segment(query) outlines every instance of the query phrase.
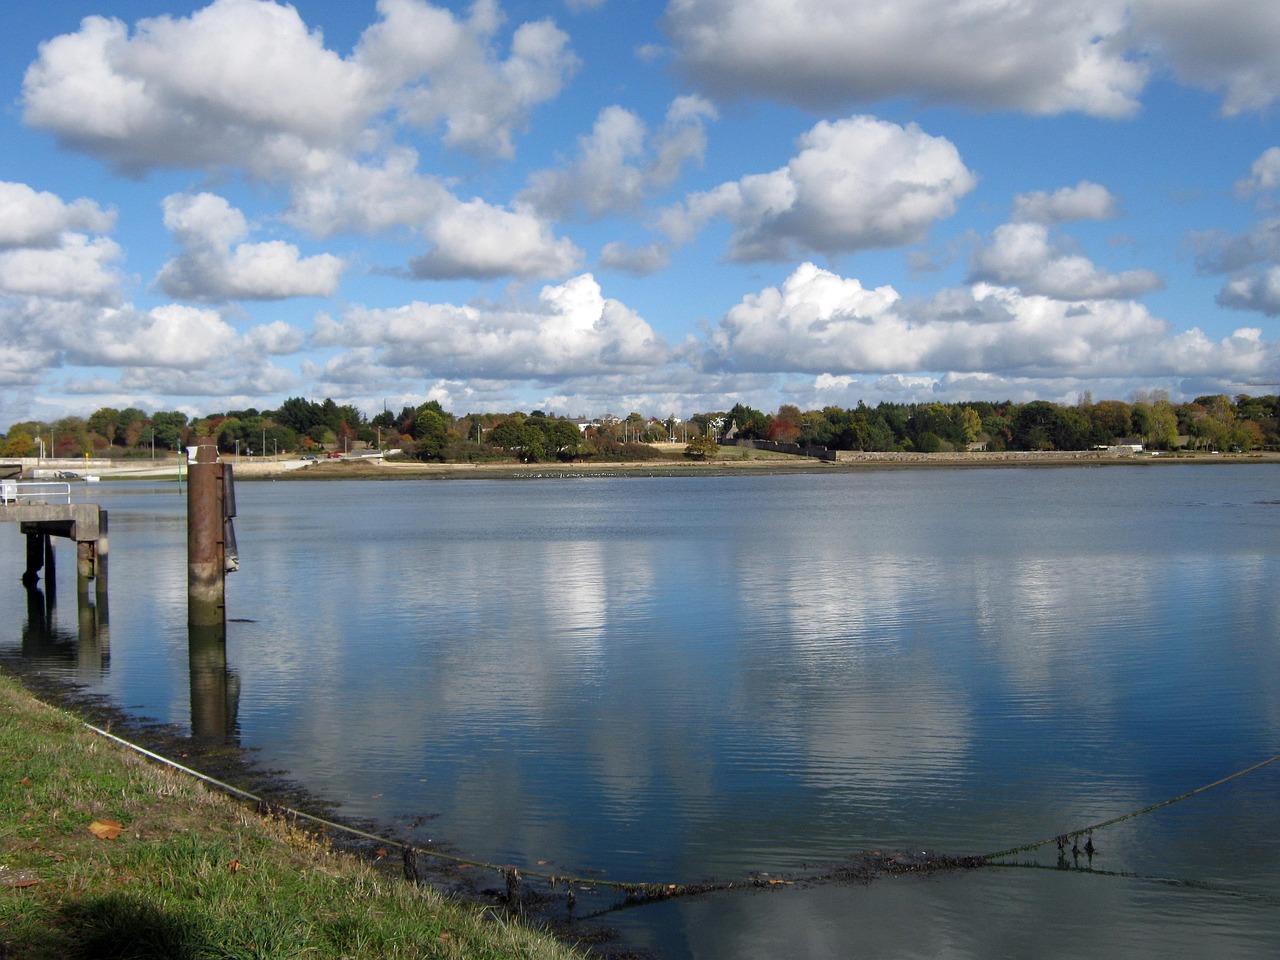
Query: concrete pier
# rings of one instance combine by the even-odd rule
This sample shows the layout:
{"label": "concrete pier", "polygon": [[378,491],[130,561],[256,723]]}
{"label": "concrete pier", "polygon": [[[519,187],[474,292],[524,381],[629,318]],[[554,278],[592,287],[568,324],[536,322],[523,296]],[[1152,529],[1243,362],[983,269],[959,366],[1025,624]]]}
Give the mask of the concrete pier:
{"label": "concrete pier", "polygon": [[[52,541],[56,537],[72,540],[77,546],[77,576],[82,586],[88,581],[95,580],[96,592],[101,596],[106,590],[107,526],[107,512],[95,504],[54,503],[5,498],[0,504],[0,522],[15,521],[20,523],[21,532],[26,535],[26,569],[22,580],[32,587],[43,573],[46,584],[52,584],[56,574]],[[22,489],[20,485],[9,489]]]}

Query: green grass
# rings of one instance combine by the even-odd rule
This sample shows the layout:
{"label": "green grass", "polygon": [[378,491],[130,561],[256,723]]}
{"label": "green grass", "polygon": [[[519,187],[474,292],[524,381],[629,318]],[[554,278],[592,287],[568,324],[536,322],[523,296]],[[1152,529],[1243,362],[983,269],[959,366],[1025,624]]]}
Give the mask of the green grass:
{"label": "green grass", "polygon": [[[257,814],[185,776],[153,764],[89,732],[74,717],[32,699],[13,679],[0,675],[0,959],[93,958],[140,960],[324,960],[342,958],[436,958],[566,960],[583,955],[555,940],[492,911],[387,877],[351,856],[336,853],[313,836]],[[98,839],[89,826],[106,820],[122,825],[117,839]]]}

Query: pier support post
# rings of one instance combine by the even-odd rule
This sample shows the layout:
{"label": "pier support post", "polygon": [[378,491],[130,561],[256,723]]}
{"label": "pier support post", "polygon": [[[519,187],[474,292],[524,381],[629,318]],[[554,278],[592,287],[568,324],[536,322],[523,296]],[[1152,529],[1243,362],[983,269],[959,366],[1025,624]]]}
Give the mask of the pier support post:
{"label": "pier support post", "polygon": [[190,626],[213,626],[225,623],[225,559],[222,466],[217,460],[217,447],[212,444],[203,444],[196,448],[194,460],[189,460],[188,482],[188,621]]}
{"label": "pier support post", "polygon": [[95,593],[99,601],[106,597],[107,589],[107,558],[108,546],[107,535],[108,511],[97,508],[97,536],[94,540],[77,540],[77,571],[79,592],[83,595],[87,593],[87,584],[91,579],[95,584]]}

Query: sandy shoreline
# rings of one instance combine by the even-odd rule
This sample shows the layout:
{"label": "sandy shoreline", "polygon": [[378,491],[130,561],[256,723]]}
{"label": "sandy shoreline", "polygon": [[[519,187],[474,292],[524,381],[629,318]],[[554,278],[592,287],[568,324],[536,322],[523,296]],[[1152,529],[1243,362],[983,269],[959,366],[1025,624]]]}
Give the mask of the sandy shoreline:
{"label": "sandy shoreline", "polygon": [[309,480],[370,479],[435,479],[497,478],[522,479],[621,476],[715,476],[753,474],[852,472],[869,469],[1108,466],[1152,466],[1172,464],[1203,464],[1280,463],[1280,452],[1227,455],[1200,454],[1179,456],[1121,455],[1088,451],[1064,452],[939,453],[935,454],[842,452],[836,462],[789,456],[736,458],[731,456],[702,461],[672,460],[609,463],[461,464],[424,463],[408,461],[351,460],[308,461],[295,466],[291,462],[236,464],[236,477]]}
{"label": "sandy shoreline", "polygon": [[[667,458],[643,461],[552,463],[437,463],[357,457],[318,460],[290,459],[228,459],[234,466],[236,476],[242,479],[359,480],[434,479],[523,479],[622,476],[713,476],[753,474],[846,472],[873,469],[918,469],[1081,466],[1153,466],[1173,464],[1203,464],[1280,463],[1280,452],[1254,452],[1243,454],[1118,454],[1102,451],[920,453],[839,451],[835,461],[751,451],[741,457],[738,448],[727,448],[721,456],[703,461],[688,460],[669,450]],[[94,461],[67,465],[78,474],[95,476],[104,480],[176,480],[179,472],[176,459],[161,461]]]}

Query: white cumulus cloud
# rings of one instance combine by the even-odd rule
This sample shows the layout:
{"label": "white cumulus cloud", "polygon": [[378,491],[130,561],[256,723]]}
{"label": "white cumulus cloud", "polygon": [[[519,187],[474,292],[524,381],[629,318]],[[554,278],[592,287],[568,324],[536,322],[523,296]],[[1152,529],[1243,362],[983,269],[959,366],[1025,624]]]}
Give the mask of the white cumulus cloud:
{"label": "white cumulus cloud", "polygon": [[750,175],[707,192],[690,195],[682,204],[664,211],[660,225],[674,241],[687,241],[710,220],[726,219],[734,226],[729,257],[742,261],[789,259],[797,252],[814,251],[830,255],[908,244],[922,239],[931,223],[954,213],[958,199],[973,189],[976,181],[950,140],[925,134],[916,124],[902,126],[863,115],[834,122],[820,122],[799,140],[800,151],[785,167],[766,174]]}
{"label": "white cumulus cloud", "polygon": [[669,0],[665,22],[681,69],[705,90],[719,97],[759,96],[826,110],[904,96],[922,101],[1046,115],[1075,112],[1104,117],[1131,117],[1150,77],[1162,73],[1221,96],[1224,114],[1264,109],[1280,95],[1280,6],[1248,0],[1027,0],[1006,3],[935,0]]}
{"label": "white cumulus cloud", "polygon": [[1082,180],[1077,186],[1061,188],[1051,193],[1040,191],[1017,195],[1014,201],[1013,220],[1053,225],[1072,221],[1103,220],[1115,217],[1117,212],[1117,199],[1102,185]]}
{"label": "white cumulus cloud", "polygon": [[69,360],[82,366],[198,368],[213,365],[235,350],[237,342],[236,330],[215,311],[178,305],[167,305],[143,312],[130,308],[102,311],[93,322],[78,330],[67,330],[62,345]]}
{"label": "white cumulus cloud", "polygon": [[1220,305],[1235,309],[1260,312],[1271,317],[1280,316],[1280,266],[1273,266],[1243,273],[1228,280],[1217,297],[1217,301]]}
{"label": "white cumulus cloud", "polygon": [[1174,335],[1168,323],[1132,300],[1112,299],[1069,302],[984,283],[944,290],[928,301],[903,301],[889,286],[869,290],[859,282],[804,263],[778,288],[772,286],[746,297],[720,320],[700,353],[690,349],[690,360],[708,370],[805,373],[828,376],[828,387],[839,387],[839,378],[866,374],[911,375],[943,373],[1062,380],[1187,376],[1239,377],[1241,371],[1262,371],[1275,360],[1276,348],[1261,339],[1256,330],[1241,330],[1215,343],[1197,329]]}
{"label": "white cumulus cloud", "polygon": [[1057,0],[1024,0],[1018,3],[955,2],[951,0],[878,0],[852,3],[845,0],[670,0],[665,21],[682,69],[707,91],[725,98],[748,94],[798,103],[811,108],[828,109],[896,97],[1050,114],[1073,110],[1104,116],[1128,116],[1135,112],[1148,68],[1125,47],[1126,10],[1118,0],[1061,3]]}
{"label": "white cumulus cloud", "polygon": [[358,133],[372,114],[385,106],[385,95],[362,69],[326,50],[318,33],[309,32],[294,8],[258,0],[219,0],[186,18],[158,17],[140,21],[133,33],[119,20],[88,16],[78,31],[42,43],[38,60],[28,68],[24,83],[24,118],[30,125],[53,132],[66,144],[89,153],[135,174],[158,166],[213,167],[250,161],[263,139],[294,139],[315,146],[333,146]]}
{"label": "white cumulus cloud", "polygon": [[684,96],[671,103],[661,130],[652,135],[636,113],[616,105],[601,110],[589,135],[578,138],[578,156],[563,168],[537,171],[530,176],[528,186],[519,199],[548,216],[597,218],[605,215],[636,210],[650,193],[674,183],[688,161],[702,161],[706,146],[705,121],[716,118],[714,108],[703,98]]}
{"label": "white cumulus cloud", "polygon": [[525,126],[530,109],[556,96],[577,64],[566,35],[547,20],[524,24],[515,29],[507,56],[500,56],[495,35],[502,19],[495,0],[477,0],[466,21],[424,0],[378,0],[379,19],[366,30],[352,55],[344,58],[326,47],[319,31],[309,29],[293,6],[266,0],[217,0],[187,17],[161,16],[140,20],[132,31],[123,21],[95,16],[84,18],[78,31],[45,41],[23,80],[23,116],[29,125],[52,132],[65,144],[134,174],[165,166],[211,169],[244,167],[259,178],[298,174],[278,167],[281,157],[305,158],[310,150],[358,151],[379,118],[393,113],[406,122],[431,127],[443,123],[447,144],[510,155],[513,134]]}
{"label": "white cumulus cloud", "polygon": [[1132,0],[1133,35],[1146,54],[1164,63],[1181,81],[1222,95],[1222,111],[1227,115],[1266,108],[1280,96],[1280,5],[1244,0]]}
{"label": "white cumulus cloud", "polygon": [[601,252],[600,259],[600,267],[618,270],[641,276],[657,273],[668,266],[670,258],[667,248],[659,244],[652,244],[637,248],[620,241],[614,241],[605,245]]}
{"label": "white cumulus cloud", "polygon": [[300,296],[329,296],[336,291],[344,262],[336,256],[325,254],[302,258],[297,247],[280,241],[254,243],[240,242],[249,234],[249,226],[243,214],[218,195],[203,193],[194,195],[177,194],[164,198],[164,222],[182,248],[179,255],[165,264],[155,282],[170,297],[207,302],[245,299],[269,300]]}
{"label": "white cumulus cloud", "polygon": [[63,233],[59,246],[50,248],[19,248],[0,251],[0,295],[21,296],[108,304],[118,302],[121,277],[113,267],[122,255],[120,247],[112,239],[101,237],[92,239],[82,234]]}
{"label": "white cumulus cloud", "polygon": [[443,122],[447,144],[509,157],[513,152],[512,135],[525,127],[530,110],[555,97],[579,65],[566,35],[548,19],[522,24],[514,32],[506,60],[497,56],[495,35],[503,19],[496,0],[476,0],[466,21],[423,0],[379,0],[378,7],[382,19],[367,30],[354,54],[358,63],[397,89],[395,100],[398,115],[412,124],[429,127]]}
{"label": "white cumulus cloud", "polygon": [[562,277],[576,269],[582,258],[582,252],[568,239],[555,237],[549,225],[529,212],[506,210],[478,200],[453,205],[424,229],[425,236],[433,246],[428,252],[410,262],[409,271],[417,279],[449,279],[454,278],[489,279],[511,275],[519,277]]}
{"label": "white cumulus cloud", "polygon": [[971,263],[971,279],[1018,287],[1024,293],[1071,301],[1137,297],[1160,288],[1163,282],[1155,272],[1140,269],[1114,274],[1099,268],[1086,257],[1058,249],[1050,241],[1048,228],[1041,222],[1003,224],[996,229],[989,243],[975,251]]}
{"label": "white cumulus cloud", "polygon": [[115,226],[115,213],[104,210],[92,200],[81,198],[69,203],[46,191],[37,191],[26,184],[0,181],[0,249],[15,247],[52,247],[58,244],[63,233],[69,231],[82,231],[90,233],[108,233]]}
{"label": "white cumulus cloud", "polygon": [[[417,376],[510,379],[532,379],[644,369],[661,363],[668,348],[643,318],[617,300],[604,297],[598,282],[589,274],[582,274],[559,285],[543,287],[535,305],[526,308],[416,303],[389,309],[352,309],[339,322],[323,316],[316,321],[316,343],[377,351],[377,362],[385,367],[411,368]],[[366,365],[373,359],[364,353],[359,362]]]}
{"label": "white cumulus cloud", "polygon": [[[1263,216],[1242,233],[1234,235],[1218,230],[1192,234],[1188,240],[1194,250],[1197,270],[1203,274],[1229,276],[1216,298],[1218,305],[1233,309],[1259,312],[1269,316],[1280,316],[1280,216]],[[1249,176],[1236,184],[1237,195],[1243,198],[1264,194],[1260,207],[1269,210],[1271,198],[1265,195],[1273,193],[1280,184],[1280,148],[1269,148],[1253,163]]]}
{"label": "white cumulus cloud", "polygon": [[1253,163],[1249,176],[1236,184],[1237,195],[1245,197],[1258,193],[1265,193],[1273,191],[1280,187],[1280,147],[1272,147],[1267,150]]}

